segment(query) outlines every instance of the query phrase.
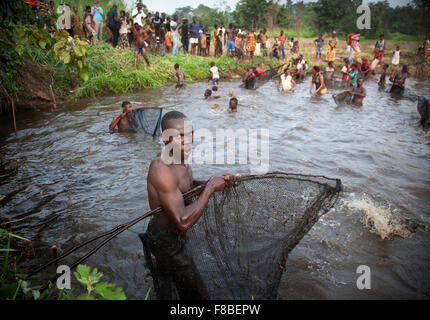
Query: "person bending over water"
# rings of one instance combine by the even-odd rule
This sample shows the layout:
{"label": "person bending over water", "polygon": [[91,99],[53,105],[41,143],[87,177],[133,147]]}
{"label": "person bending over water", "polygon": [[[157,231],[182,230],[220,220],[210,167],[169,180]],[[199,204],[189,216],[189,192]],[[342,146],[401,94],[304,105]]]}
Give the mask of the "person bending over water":
{"label": "person bending over water", "polygon": [[403,95],[405,88],[405,82],[409,75],[409,69],[407,65],[404,65],[401,71],[396,72],[394,76],[389,79],[393,84],[390,90],[390,93],[395,93],[401,95]]}
{"label": "person bending over water", "polygon": [[149,38],[148,34],[145,31],[143,27],[138,26],[137,28],[136,37],[136,45],[134,55],[134,70],[137,70],[137,66],[138,56],[141,52],[147,64],[147,68],[150,69],[150,64],[148,59],[146,55],[146,49],[148,46],[147,42],[146,42]]}
{"label": "person bending over water", "polygon": [[120,114],[115,116],[108,129],[112,132],[118,125],[118,132],[130,131],[134,132],[134,128],[138,128],[138,124],[133,114],[132,110],[132,106],[130,102],[126,101],[125,100],[122,104],[123,113]]}
{"label": "person bending over water", "polygon": [[366,90],[363,86],[363,78],[359,78],[357,82],[357,86],[352,88],[352,89],[347,91],[352,97],[352,103],[357,106],[362,106],[363,99],[366,97]]}
{"label": "person bending over water", "polygon": [[[188,240],[186,232],[196,224],[202,215],[212,195],[216,192],[222,191],[232,175],[215,176],[207,181],[203,191],[197,200],[191,203],[186,203],[182,194],[197,186],[205,184],[205,182],[194,180],[191,167],[185,163],[191,152],[193,137],[193,131],[189,121],[183,113],[172,111],[164,115],[161,123],[163,134],[163,141],[167,148],[163,149],[151,163],[149,169],[147,177],[147,187],[149,204],[151,209],[162,207],[163,211],[152,218],[148,225],[146,234],[139,234],[145,248],[155,256],[156,264],[155,270],[152,270],[157,298],[163,300],[174,300],[171,283],[175,285],[181,300],[204,300],[209,299],[209,294],[205,284],[193,260],[186,247]],[[168,137],[165,133],[171,133]]]}
{"label": "person bending over water", "polygon": [[324,82],[324,78],[318,66],[314,66],[312,70],[313,76],[312,74],[312,79],[311,83],[310,92],[312,95],[312,90],[314,83],[315,85],[315,90],[314,95],[318,94],[322,95],[326,93],[327,91],[327,89]]}
{"label": "person bending over water", "polygon": [[172,74],[168,74],[171,75],[173,77],[175,77],[176,76],[178,81],[176,87],[177,88],[183,88],[184,86],[185,76],[181,70],[180,71],[179,64],[175,64],[174,69],[175,67],[175,72]]}

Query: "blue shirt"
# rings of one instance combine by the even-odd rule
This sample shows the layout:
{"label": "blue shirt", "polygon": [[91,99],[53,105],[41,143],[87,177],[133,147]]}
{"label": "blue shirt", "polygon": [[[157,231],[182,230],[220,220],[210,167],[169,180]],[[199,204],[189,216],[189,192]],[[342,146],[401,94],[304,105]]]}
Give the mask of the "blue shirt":
{"label": "blue shirt", "polygon": [[[92,6],[91,13],[94,14],[94,21],[103,21],[103,16],[99,12],[103,13],[103,11],[102,7],[98,7],[96,11],[94,6],[93,8]],[[99,11],[100,9],[100,12]]]}
{"label": "blue shirt", "polygon": [[199,35],[203,33],[204,31],[204,29],[203,28],[199,26],[198,29],[198,33]]}
{"label": "blue shirt", "polygon": [[189,24],[190,32],[190,37],[193,38],[198,38],[198,26],[197,24],[192,22],[192,23]]}
{"label": "blue shirt", "polygon": [[117,11],[116,11],[113,9],[111,9],[108,13],[107,18],[108,16],[108,25],[115,26],[116,28],[117,24],[117,23],[114,18],[118,17],[117,16]]}

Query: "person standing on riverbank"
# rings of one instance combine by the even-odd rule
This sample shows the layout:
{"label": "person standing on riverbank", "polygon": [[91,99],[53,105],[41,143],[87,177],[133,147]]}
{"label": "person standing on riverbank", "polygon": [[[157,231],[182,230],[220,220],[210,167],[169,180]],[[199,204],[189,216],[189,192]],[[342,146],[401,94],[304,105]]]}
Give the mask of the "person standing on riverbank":
{"label": "person standing on riverbank", "polygon": [[189,25],[188,27],[189,29],[189,33],[191,48],[191,53],[192,55],[196,55],[196,49],[198,45],[198,35],[199,37],[198,29],[199,27],[197,23],[197,18],[195,17],[193,17],[192,21]]}
{"label": "person standing on riverbank", "polygon": [[188,20],[184,18],[181,26],[179,29],[179,31],[181,35],[182,48],[184,53],[187,54],[189,49],[189,29]]}
{"label": "person standing on riverbank", "polygon": [[137,29],[136,36],[136,46],[134,54],[134,70],[138,70],[137,69],[138,56],[141,52],[147,64],[147,68],[150,69],[150,64],[148,59],[146,55],[146,49],[148,45],[146,41],[148,40],[148,35],[144,28],[137,25],[138,31]]}
{"label": "person standing on riverbank", "polygon": [[98,0],[94,0],[94,5],[91,9],[91,14],[95,23],[96,33],[96,42],[101,43],[103,39],[103,20],[104,22],[103,15],[103,8],[99,6],[99,4]]}
{"label": "person standing on riverbank", "polygon": [[143,27],[143,23],[142,21],[144,18],[143,6],[142,3],[138,3],[137,7],[132,10],[132,12],[133,26],[136,22],[140,27]]}
{"label": "person standing on riverbank", "polygon": [[129,40],[128,37],[129,25],[124,11],[123,9],[120,13],[119,24],[119,47],[122,48],[129,48],[130,46]]}
{"label": "person standing on riverbank", "polygon": [[118,22],[119,22],[117,11],[117,5],[114,5],[110,11],[109,11],[107,16],[108,20],[108,26],[111,31],[112,31],[113,35],[112,44],[114,48],[118,48],[117,47],[119,36]]}
{"label": "person standing on riverbank", "polygon": [[174,20],[170,22],[170,30],[171,28],[170,34],[172,45],[172,55],[177,55],[179,51],[179,34],[177,28],[178,27],[177,20],[178,18],[176,14],[173,19]]}
{"label": "person standing on riverbank", "polygon": [[285,51],[285,45],[286,37],[283,30],[280,31],[280,35],[278,35],[276,39],[279,45],[280,50],[282,54],[282,58],[284,59],[286,58]]}
{"label": "person standing on riverbank", "polygon": [[319,36],[314,42],[316,46],[316,59],[320,59],[322,58],[322,54],[324,43],[325,42],[323,38],[322,39],[323,35],[321,34],[319,34]]}

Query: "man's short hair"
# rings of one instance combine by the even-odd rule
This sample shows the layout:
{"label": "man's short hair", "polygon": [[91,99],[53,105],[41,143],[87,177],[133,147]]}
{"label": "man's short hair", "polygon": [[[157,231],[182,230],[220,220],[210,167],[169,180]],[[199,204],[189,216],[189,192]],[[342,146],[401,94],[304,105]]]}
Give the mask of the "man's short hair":
{"label": "man's short hair", "polygon": [[177,62],[174,66],[175,69],[179,69],[179,65]]}
{"label": "man's short hair", "polygon": [[234,97],[235,98],[231,98],[230,101],[231,102],[233,102],[236,106],[238,103],[238,99]]}
{"label": "man's short hair", "polygon": [[122,104],[122,108],[127,107],[125,106],[130,105],[132,104],[128,101],[124,101]]}
{"label": "man's short hair", "polygon": [[212,91],[217,91],[218,89],[218,87],[217,86],[213,86],[212,89]]}
{"label": "man's short hair", "polygon": [[161,124],[162,131],[166,130],[167,129],[167,125],[170,120],[181,119],[186,119],[187,117],[182,113],[178,111],[170,111],[164,115],[162,119]]}

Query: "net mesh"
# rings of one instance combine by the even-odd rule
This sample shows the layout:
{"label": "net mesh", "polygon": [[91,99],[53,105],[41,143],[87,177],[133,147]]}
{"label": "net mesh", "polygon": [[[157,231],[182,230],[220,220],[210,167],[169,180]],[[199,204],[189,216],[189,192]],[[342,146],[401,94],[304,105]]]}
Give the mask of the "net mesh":
{"label": "net mesh", "polygon": [[339,107],[339,105],[348,104],[351,100],[351,95],[346,91],[342,91],[342,92],[335,94],[332,95],[333,98],[335,102]]}
{"label": "net mesh", "polygon": [[133,115],[137,122],[138,126],[137,129],[134,125],[133,127],[137,132],[141,131],[154,136],[159,136],[161,132],[161,126],[162,108],[139,108],[132,111]]}
{"label": "net mesh", "polygon": [[[195,264],[208,290],[210,299],[276,299],[281,278],[289,252],[295,247],[322,215],[329,211],[337,201],[341,188],[341,181],[323,177],[278,173],[259,176],[248,176],[240,178],[225,188],[223,192],[215,193],[211,198],[200,220],[187,232],[188,238],[187,249],[192,256]],[[192,201],[197,200],[200,191],[191,196]]]}

